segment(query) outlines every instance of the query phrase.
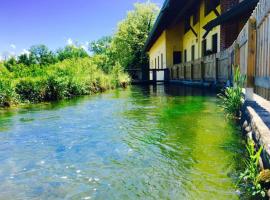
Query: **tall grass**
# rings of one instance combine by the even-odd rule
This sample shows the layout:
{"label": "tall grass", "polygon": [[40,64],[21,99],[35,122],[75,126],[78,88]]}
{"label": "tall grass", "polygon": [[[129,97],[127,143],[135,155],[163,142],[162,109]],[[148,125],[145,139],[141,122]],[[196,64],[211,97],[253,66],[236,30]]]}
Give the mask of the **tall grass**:
{"label": "tall grass", "polygon": [[27,67],[23,65],[15,65],[12,70],[8,70],[2,65],[0,65],[0,106],[10,106],[19,103],[35,103],[45,101],[51,101],[69,98],[81,95],[86,95],[103,91],[121,86],[126,86],[129,82],[129,76],[123,73],[119,65],[115,66],[110,73],[106,73],[102,70],[89,58],[80,58],[78,59],[70,59],[47,66],[43,66],[35,65]]}

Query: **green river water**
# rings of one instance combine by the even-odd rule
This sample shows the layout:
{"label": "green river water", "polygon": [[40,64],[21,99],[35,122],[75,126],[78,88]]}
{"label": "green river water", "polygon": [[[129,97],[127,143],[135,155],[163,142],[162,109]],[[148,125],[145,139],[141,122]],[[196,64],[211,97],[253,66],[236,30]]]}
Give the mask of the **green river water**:
{"label": "green river water", "polygon": [[102,94],[54,103],[36,105],[8,110],[0,110],[0,199],[100,199],[104,200],[149,199],[188,199],[208,200],[215,199],[238,199],[235,186],[235,178],[242,160],[243,145],[239,131],[234,124],[226,120],[218,105],[216,95],[206,90],[179,86],[168,86],[158,85],[145,87],[133,86],[125,90],[116,90]]}

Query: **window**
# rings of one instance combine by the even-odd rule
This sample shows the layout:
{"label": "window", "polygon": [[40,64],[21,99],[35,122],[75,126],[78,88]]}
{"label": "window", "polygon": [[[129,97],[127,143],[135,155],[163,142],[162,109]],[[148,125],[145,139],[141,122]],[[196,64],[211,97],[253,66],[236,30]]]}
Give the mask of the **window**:
{"label": "window", "polygon": [[205,0],[205,16],[206,16],[220,4],[220,0]]}
{"label": "window", "polygon": [[185,33],[189,31],[190,29],[190,16],[188,16],[187,18],[186,16],[184,23]]}
{"label": "window", "polygon": [[206,56],[207,46],[207,41],[205,38],[202,42],[202,57]]}
{"label": "window", "polygon": [[192,45],[191,58],[193,62],[195,59],[195,45]]}
{"label": "window", "polygon": [[181,51],[174,51],[173,54],[173,64],[175,65],[176,64],[180,64],[182,61],[181,57],[182,59],[182,55]]}
{"label": "window", "polygon": [[156,63],[157,65],[156,61],[156,57],[155,59],[155,70],[157,66]]}
{"label": "window", "polygon": [[161,68],[162,70],[164,66],[163,65],[163,54],[161,54]]}
{"label": "window", "polygon": [[212,37],[212,53],[217,53],[218,49],[218,34],[214,34]]}
{"label": "window", "polygon": [[184,53],[184,62],[187,62],[187,50],[185,48]]}
{"label": "window", "polygon": [[158,55],[158,70],[160,67],[160,59]]}

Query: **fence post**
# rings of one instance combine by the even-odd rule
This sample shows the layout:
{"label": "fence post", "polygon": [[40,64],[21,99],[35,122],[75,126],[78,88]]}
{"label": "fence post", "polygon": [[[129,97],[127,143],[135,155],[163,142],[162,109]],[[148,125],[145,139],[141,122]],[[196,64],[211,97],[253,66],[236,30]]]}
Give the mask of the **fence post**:
{"label": "fence post", "polygon": [[201,81],[204,82],[204,70],[205,72],[204,68],[205,70],[204,63],[203,59],[202,58],[201,65]]}
{"label": "fence post", "polygon": [[194,77],[194,63],[192,61],[191,66],[191,81],[193,81]]}
{"label": "fence post", "polygon": [[179,80],[180,79],[179,74],[179,68],[178,64],[176,68],[177,72],[177,80]]}
{"label": "fence post", "polygon": [[217,57],[216,56],[214,61],[215,63],[215,78],[216,80],[215,81],[217,86],[219,78],[218,76],[219,72],[218,71],[219,61]]}
{"label": "fence post", "polygon": [[234,60],[235,58],[234,63],[234,70],[238,65],[240,68],[240,49],[239,44],[236,43],[234,49],[235,55],[234,55],[235,57]]}
{"label": "fence post", "polygon": [[153,71],[153,81],[156,82],[157,80],[157,70],[155,68]]}
{"label": "fence post", "polygon": [[186,80],[186,63],[184,63],[184,80]]}
{"label": "fence post", "polygon": [[246,93],[246,97],[245,95],[246,100],[253,100],[254,84],[255,69],[256,63],[256,19],[253,17],[251,17],[248,22],[248,46],[247,65],[247,78]]}

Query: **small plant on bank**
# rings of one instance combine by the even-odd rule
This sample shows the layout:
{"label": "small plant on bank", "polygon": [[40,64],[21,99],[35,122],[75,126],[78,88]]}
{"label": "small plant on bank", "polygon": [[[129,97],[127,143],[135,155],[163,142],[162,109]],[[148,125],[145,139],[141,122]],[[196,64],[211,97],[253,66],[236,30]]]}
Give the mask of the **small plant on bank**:
{"label": "small plant on bank", "polygon": [[224,94],[219,94],[219,98],[220,97],[222,102],[221,106],[229,117],[235,118],[239,118],[240,116],[240,111],[243,104],[243,100],[244,98],[243,93],[242,91],[245,83],[246,77],[242,75],[241,75],[239,67],[236,67],[234,74],[234,82],[232,87],[229,87],[225,89]]}
{"label": "small plant on bank", "polygon": [[263,170],[260,174],[259,165],[259,161],[261,153],[262,153],[263,147],[261,147],[257,152],[255,148],[255,143],[251,140],[249,140],[247,146],[246,146],[248,154],[248,158],[245,161],[245,170],[244,172],[240,174],[238,184],[236,184],[246,192],[243,193],[247,193],[247,195],[252,197],[256,199],[262,199],[266,198],[266,194],[265,183],[270,180],[269,174],[270,174],[268,170]]}

